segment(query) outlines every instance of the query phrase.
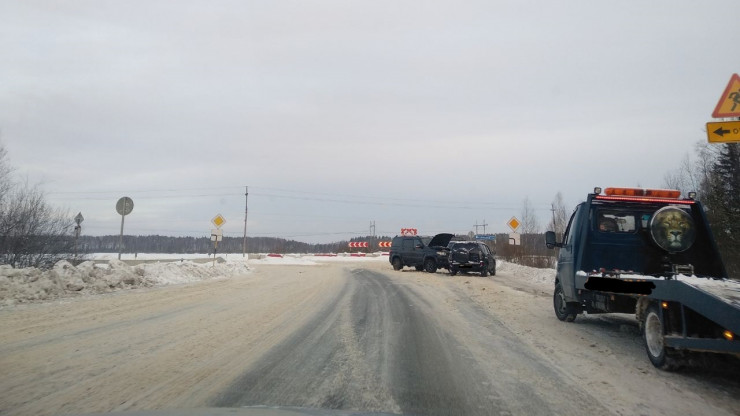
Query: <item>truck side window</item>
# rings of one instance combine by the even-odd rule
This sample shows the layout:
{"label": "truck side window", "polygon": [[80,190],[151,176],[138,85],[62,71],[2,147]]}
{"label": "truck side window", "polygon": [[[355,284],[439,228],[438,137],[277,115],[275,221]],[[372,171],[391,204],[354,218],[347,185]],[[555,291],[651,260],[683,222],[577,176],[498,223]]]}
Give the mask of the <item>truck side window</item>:
{"label": "truck side window", "polygon": [[403,250],[408,251],[410,251],[414,249],[414,245],[415,241],[414,239],[404,239],[403,242]]}

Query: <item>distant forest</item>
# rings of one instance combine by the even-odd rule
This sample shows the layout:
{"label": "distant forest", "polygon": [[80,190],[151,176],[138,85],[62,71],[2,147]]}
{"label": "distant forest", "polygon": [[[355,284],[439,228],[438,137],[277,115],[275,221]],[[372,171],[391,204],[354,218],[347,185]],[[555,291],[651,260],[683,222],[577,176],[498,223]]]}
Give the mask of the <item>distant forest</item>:
{"label": "distant forest", "polygon": [[[323,244],[314,244],[271,237],[247,237],[247,252],[254,253],[310,253],[349,252],[348,242],[366,241],[370,243],[368,248],[354,248],[350,251],[374,252],[379,250],[377,241],[390,241],[391,237],[382,236],[378,237],[364,236],[336,242]],[[123,253],[212,253],[214,249],[214,244],[209,237],[177,237],[154,235],[141,236],[123,235]],[[77,242],[81,253],[117,253],[120,236],[112,235],[105,236],[81,236]],[[242,253],[243,238],[233,237],[225,237],[218,244],[218,253]]]}
{"label": "distant forest", "polygon": [[[390,236],[360,236],[353,239],[323,244],[314,244],[271,237],[247,237],[247,253],[327,253],[388,251],[390,248],[378,248],[378,242],[393,240]],[[203,253],[213,253],[214,243],[207,237],[176,237],[155,235],[139,236],[123,235],[123,253],[176,253],[180,254]],[[524,234],[521,238],[521,245],[512,246],[508,234],[496,234],[496,240],[485,242],[503,259],[537,267],[547,267],[553,264],[555,251],[545,249],[544,234]],[[81,253],[118,253],[119,236],[109,235],[107,236],[81,236],[78,241],[78,247]],[[217,253],[242,253],[243,238],[225,237],[218,245]],[[349,242],[368,242],[369,248],[349,248]],[[466,240],[468,236],[456,236],[456,240]]]}

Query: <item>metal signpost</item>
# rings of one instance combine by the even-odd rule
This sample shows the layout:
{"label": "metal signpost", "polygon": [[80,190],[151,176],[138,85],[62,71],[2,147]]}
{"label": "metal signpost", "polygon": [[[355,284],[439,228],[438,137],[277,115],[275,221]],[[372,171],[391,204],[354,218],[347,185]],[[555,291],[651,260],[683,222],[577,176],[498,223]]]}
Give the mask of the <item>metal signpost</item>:
{"label": "metal signpost", "polygon": [[516,217],[512,217],[507,223],[507,224],[513,232],[509,234],[509,241],[514,245],[521,245],[520,234],[516,232],[521,224]]}
{"label": "metal signpost", "polygon": [[223,235],[221,227],[226,221],[224,217],[220,214],[217,214],[211,221],[217,228],[211,230],[211,239],[214,243],[214,249],[213,266],[215,267],[216,258],[218,242],[222,241]]}
{"label": "metal signpost", "polygon": [[128,197],[122,197],[117,201],[116,206],[116,211],[122,216],[121,223],[121,228],[119,240],[119,248],[118,259],[121,259],[122,248],[123,244],[122,241],[123,237],[124,221],[125,216],[131,213],[133,209],[134,205],[132,199]]}
{"label": "metal signpost", "polygon": [[74,219],[77,225],[76,225],[74,229],[75,233],[74,252],[74,259],[75,263],[76,263],[78,252],[78,239],[81,233],[81,223],[84,219],[80,211]]}

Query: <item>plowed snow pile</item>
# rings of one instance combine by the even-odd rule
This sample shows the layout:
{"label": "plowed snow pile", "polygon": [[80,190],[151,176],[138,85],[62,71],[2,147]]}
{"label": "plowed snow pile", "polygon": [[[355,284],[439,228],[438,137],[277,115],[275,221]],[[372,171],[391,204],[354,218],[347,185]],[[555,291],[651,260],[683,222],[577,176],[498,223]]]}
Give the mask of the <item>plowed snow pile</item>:
{"label": "plowed snow pile", "polygon": [[85,294],[105,293],[123,289],[193,282],[207,279],[222,278],[245,273],[249,271],[247,264],[242,262],[230,262],[213,265],[188,262],[143,264],[135,266],[129,266],[121,261],[113,259],[105,266],[97,266],[91,261],[83,262],[76,267],[66,261],[60,261],[50,270],[31,268],[16,269],[7,265],[0,265],[0,306],[9,306],[15,304],[42,301]]}
{"label": "plowed snow pile", "polygon": [[516,280],[544,290],[549,290],[554,286],[555,271],[554,269],[546,268],[535,268],[504,261],[497,261],[497,272],[502,272],[507,273],[516,277]]}

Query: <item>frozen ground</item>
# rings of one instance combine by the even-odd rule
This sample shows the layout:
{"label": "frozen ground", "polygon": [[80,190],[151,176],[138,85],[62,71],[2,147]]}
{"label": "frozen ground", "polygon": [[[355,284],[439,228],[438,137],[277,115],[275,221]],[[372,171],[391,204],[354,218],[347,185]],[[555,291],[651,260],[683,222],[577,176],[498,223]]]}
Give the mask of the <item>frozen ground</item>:
{"label": "frozen ground", "polygon": [[[104,296],[80,296],[59,301],[0,308],[0,415],[81,414],[99,412],[274,405],[431,415],[617,415],[740,415],[740,387],[735,366],[689,368],[680,373],[667,373],[651,367],[633,315],[582,315],[573,323],[560,322],[553,314],[551,292],[554,270],[537,270],[500,262],[496,276],[432,274],[408,268],[394,272],[386,257],[355,259],[288,257],[249,261],[249,273],[185,284],[122,291]],[[207,270],[209,266],[184,263],[181,270]],[[230,258],[212,269],[242,264]]]}

